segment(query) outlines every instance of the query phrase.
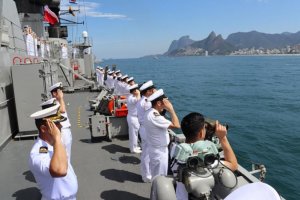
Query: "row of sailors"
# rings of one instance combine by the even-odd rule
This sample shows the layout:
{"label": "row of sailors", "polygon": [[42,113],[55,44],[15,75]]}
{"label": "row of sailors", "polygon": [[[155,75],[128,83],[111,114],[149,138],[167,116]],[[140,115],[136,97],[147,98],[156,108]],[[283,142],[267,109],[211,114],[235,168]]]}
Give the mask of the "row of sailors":
{"label": "row of sailors", "polygon": [[[49,42],[42,38],[37,37],[36,33],[32,31],[32,29],[30,26],[26,25],[25,25],[23,29],[24,37],[26,43],[26,47],[27,53],[29,56],[33,56],[45,58],[49,58],[50,56],[50,47]],[[60,48],[61,46],[60,55],[61,53],[61,58],[66,59],[69,57],[68,54],[68,49],[67,44],[65,44],[61,43]]]}
{"label": "row of sailors", "polygon": [[26,45],[26,50],[28,55],[31,56],[39,56],[43,58],[48,57],[50,57],[50,47],[48,42],[42,38],[37,37],[36,33],[32,31],[32,29],[30,26],[26,25],[23,28],[24,37]]}
{"label": "row of sailors", "polygon": [[105,72],[103,68],[101,67],[97,67],[96,70],[96,75],[97,79],[98,87],[103,86],[105,85],[107,89],[113,90],[114,94],[122,96],[122,95],[126,96],[129,95],[129,87],[135,84],[134,79],[133,77],[129,77],[126,73],[126,75],[122,75],[120,70],[113,71],[109,70],[107,71],[107,75],[106,80],[104,80]]}
{"label": "row of sailors", "polygon": [[[127,98],[127,103],[128,113],[127,117],[129,138],[129,148],[131,153],[141,153],[141,175],[144,182],[149,182],[157,175],[167,175],[168,167],[168,150],[167,148],[169,140],[167,129],[170,128],[180,128],[178,118],[171,103],[166,97],[162,89],[156,91],[155,87],[152,80],[145,83],[140,87],[134,82],[134,78],[127,75],[122,75],[120,70],[114,71],[108,70],[106,80],[104,80],[105,70],[97,66],[96,71],[98,86],[102,86],[104,85],[109,89],[113,90],[115,95],[125,95]],[[165,118],[160,114],[164,109],[169,111],[172,120],[170,121]],[[142,151],[138,144],[138,134],[140,134]],[[144,119],[146,111],[150,113],[146,120]]]}

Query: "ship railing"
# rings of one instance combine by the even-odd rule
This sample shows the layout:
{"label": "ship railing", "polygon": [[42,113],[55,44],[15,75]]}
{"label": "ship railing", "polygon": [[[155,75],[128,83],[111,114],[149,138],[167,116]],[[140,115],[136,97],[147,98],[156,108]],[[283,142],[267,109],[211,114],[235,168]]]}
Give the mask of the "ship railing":
{"label": "ship railing", "polygon": [[9,98],[11,99],[7,99],[1,102],[0,103],[0,107],[5,106],[7,102],[8,102],[14,99],[15,98]]}
{"label": "ship railing", "polygon": [[[81,44],[85,42],[84,38],[81,38],[81,37],[77,39],[73,42],[76,44]],[[93,46],[93,41],[92,37],[88,37],[87,39],[86,37],[86,43],[92,46]]]}
{"label": "ship railing", "polygon": [[96,86],[94,85],[96,85],[94,81],[90,81],[90,80],[75,72],[73,69],[66,66],[60,63],[59,64],[60,67],[65,69],[66,70],[70,71],[71,73],[75,75],[82,80],[86,82],[90,85],[94,87]]}
{"label": "ship railing", "polygon": [[[16,35],[22,35],[24,34],[19,34],[23,32],[22,27],[21,27],[17,24],[3,16],[1,16],[0,21],[0,32],[7,32],[9,38],[10,39],[8,40],[13,42],[9,42],[8,48],[12,50],[17,53],[26,52],[25,45],[24,46],[23,44],[24,48],[21,48],[17,45],[15,44],[19,44],[24,43],[24,37],[19,37]],[[2,41],[0,40],[1,45],[2,45]],[[10,29],[8,28],[11,27]],[[22,46],[21,44],[20,46]]]}

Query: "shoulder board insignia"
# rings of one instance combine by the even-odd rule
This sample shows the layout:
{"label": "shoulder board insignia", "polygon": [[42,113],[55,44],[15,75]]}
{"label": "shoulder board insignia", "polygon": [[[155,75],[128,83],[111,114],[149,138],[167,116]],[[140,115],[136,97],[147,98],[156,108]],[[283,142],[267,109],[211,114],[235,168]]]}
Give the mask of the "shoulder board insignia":
{"label": "shoulder board insignia", "polygon": [[153,112],[154,116],[156,116],[156,117],[161,115],[157,112]]}
{"label": "shoulder board insignia", "polygon": [[39,153],[48,153],[48,147],[44,146],[42,146],[41,148],[40,146]]}

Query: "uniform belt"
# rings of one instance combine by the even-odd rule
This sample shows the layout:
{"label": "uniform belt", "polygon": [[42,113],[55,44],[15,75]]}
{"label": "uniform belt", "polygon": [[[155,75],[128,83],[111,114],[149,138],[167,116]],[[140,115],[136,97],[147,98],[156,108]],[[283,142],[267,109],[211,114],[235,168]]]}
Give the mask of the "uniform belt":
{"label": "uniform belt", "polygon": [[[72,195],[68,197],[60,198],[56,200],[76,200],[76,194]],[[45,197],[42,197],[41,200],[53,200],[51,198],[49,199]]]}
{"label": "uniform belt", "polygon": [[169,146],[167,145],[152,145],[148,143],[149,145],[150,146],[154,148],[164,148]]}

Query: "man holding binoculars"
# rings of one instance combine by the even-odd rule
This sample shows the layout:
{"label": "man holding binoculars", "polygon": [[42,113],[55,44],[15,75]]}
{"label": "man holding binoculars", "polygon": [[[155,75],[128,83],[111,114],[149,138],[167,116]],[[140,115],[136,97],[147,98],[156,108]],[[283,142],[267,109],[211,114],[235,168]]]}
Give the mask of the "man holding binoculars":
{"label": "man holding binoculars", "polygon": [[[196,112],[192,112],[184,117],[181,122],[181,128],[184,135],[186,139],[186,143],[190,144],[209,138],[208,133],[214,132],[216,136],[217,136],[219,140],[224,153],[224,160],[221,160],[221,163],[226,167],[233,171],[237,170],[238,164],[236,157],[227,138],[227,130],[226,126],[221,125],[218,121],[215,121],[213,125],[207,123],[203,115]],[[176,194],[178,200],[188,200],[188,194],[185,187],[183,183],[177,181]]]}

